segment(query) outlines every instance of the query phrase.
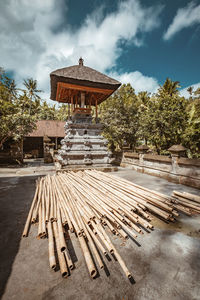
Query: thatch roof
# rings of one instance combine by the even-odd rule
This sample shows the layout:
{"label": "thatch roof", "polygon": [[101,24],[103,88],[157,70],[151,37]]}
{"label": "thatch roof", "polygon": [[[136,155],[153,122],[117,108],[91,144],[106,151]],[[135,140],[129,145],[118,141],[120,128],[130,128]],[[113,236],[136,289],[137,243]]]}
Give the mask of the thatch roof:
{"label": "thatch roof", "polygon": [[51,72],[50,76],[51,86],[51,94],[50,98],[53,100],[56,100],[56,97],[57,83],[60,82],[68,83],[73,84],[90,87],[106,89],[110,89],[114,91],[122,84],[120,82],[91,68],[83,65],[83,61],[80,57],[79,61],[79,65],[76,65],[56,70],[52,72]]}
{"label": "thatch roof", "polygon": [[168,150],[170,151],[177,152],[186,151],[187,150],[184,146],[180,145],[175,145],[171,146]]}
{"label": "thatch roof", "polygon": [[46,136],[51,137],[65,137],[64,126],[66,122],[62,121],[46,120],[39,120],[36,125],[37,127],[33,132],[28,135],[28,137],[42,137]]}

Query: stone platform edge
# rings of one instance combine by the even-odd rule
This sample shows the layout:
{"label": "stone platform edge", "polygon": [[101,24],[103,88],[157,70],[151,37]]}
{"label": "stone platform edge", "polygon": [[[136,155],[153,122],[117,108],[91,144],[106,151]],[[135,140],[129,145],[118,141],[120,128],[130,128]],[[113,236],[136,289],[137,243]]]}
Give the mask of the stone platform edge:
{"label": "stone platform edge", "polygon": [[78,166],[69,166],[71,167],[60,169],[56,169],[56,173],[64,172],[68,172],[73,171],[75,172],[87,170],[96,170],[104,172],[117,172],[119,168],[115,166],[94,166],[90,167]]}

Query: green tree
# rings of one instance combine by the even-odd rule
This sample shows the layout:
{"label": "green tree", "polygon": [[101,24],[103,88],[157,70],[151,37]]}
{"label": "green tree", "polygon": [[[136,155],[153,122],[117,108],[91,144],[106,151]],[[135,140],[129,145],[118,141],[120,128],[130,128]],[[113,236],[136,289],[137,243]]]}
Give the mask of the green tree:
{"label": "green tree", "polygon": [[184,141],[185,145],[189,150],[191,156],[199,158],[200,156],[200,88],[197,89],[197,90],[193,92],[194,97],[190,96],[190,101],[188,102],[187,109],[188,116],[189,116],[184,136]]}
{"label": "green tree", "polygon": [[56,110],[56,119],[60,121],[67,121],[68,117],[68,106],[67,104],[63,104],[57,109]]}
{"label": "green tree", "polygon": [[191,98],[193,91],[193,87],[191,85],[188,89],[187,87],[187,90],[190,95]]}
{"label": "green tree", "polygon": [[33,100],[37,102],[40,101],[41,98],[40,97],[37,93],[41,93],[42,91],[37,88],[37,80],[33,80],[32,78],[28,78],[26,81],[25,79],[23,83],[27,90],[28,94],[29,95],[27,95],[30,100],[29,113],[30,115],[31,113],[31,112]]}
{"label": "green tree", "polygon": [[124,84],[114,95],[110,97],[104,102],[100,106],[100,115],[101,121],[104,125],[104,135],[108,140],[111,148],[113,149],[117,147],[122,150],[123,145],[126,144],[130,145],[130,147],[135,147],[137,140],[137,132],[139,124],[138,119],[138,113],[139,103],[134,91],[130,84]]}
{"label": "green tree", "polygon": [[183,138],[184,134],[187,124],[187,120],[188,116],[186,110],[186,106],[187,102],[185,98],[179,96],[178,87],[178,82],[173,82],[169,79],[167,79],[162,87],[160,87],[157,94],[152,97],[147,99],[147,103],[145,107],[140,111],[140,136],[143,138],[148,140],[157,150],[158,154],[165,153],[168,148],[174,144],[179,144],[183,142]]}
{"label": "green tree", "polygon": [[57,114],[56,108],[54,104],[53,106],[50,105],[45,101],[44,100],[40,106],[40,108],[37,116],[38,120],[56,120],[57,118],[56,114]]}
{"label": "green tree", "polygon": [[158,90],[158,96],[162,97],[166,95],[172,96],[174,95],[178,95],[179,93],[178,88],[180,88],[179,81],[173,81],[169,78],[167,78],[162,87],[161,85],[160,88]]}
{"label": "green tree", "polygon": [[19,140],[25,135],[32,131],[35,126],[36,117],[30,115],[24,103],[24,98],[18,95],[14,80],[7,77],[3,69],[0,69],[0,149],[4,143],[10,138],[14,140]]}
{"label": "green tree", "polygon": [[139,103],[139,110],[138,108],[139,116],[139,126],[137,134],[139,140],[140,140],[146,144],[147,144],[149,137],[149,132],[148,127],[149,117],[148,113],[149,107],[149,101],[151,100],[150,93],[146,92],[139,92],[137,96]]}

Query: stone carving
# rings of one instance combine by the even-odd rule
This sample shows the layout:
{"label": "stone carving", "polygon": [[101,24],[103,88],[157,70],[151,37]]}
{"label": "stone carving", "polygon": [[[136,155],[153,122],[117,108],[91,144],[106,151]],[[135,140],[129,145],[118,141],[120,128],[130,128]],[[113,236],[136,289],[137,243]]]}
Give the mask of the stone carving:
{"label": "stone carving", "polygon": [[111,152],[108,151],[107,147],[108,141],[100,135],[103,128],[102,124],[98,123],[92,123],[92,115],[79,115],[79,114],[72,117],[72,120],[67,121],[65,125],[65,132],[66,136],[61,142],[61,148],[58,152],[56,159],[56,164],[58,168],[63,168],[71,166],[86,166],[90,165],[97,166],[109,166],[113,160],[111,157]]}

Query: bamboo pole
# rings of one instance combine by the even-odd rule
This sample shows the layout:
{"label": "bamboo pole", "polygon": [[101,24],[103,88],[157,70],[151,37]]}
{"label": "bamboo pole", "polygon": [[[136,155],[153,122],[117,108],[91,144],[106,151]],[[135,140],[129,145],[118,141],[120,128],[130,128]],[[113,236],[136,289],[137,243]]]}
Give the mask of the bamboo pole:
{"label": "bamboo pole", "polygon": [[[109,182],[106,178],[105,180],[106,176],[102,176],[100,173],[100,177],[102,181],[103,180],[110,186],[115,188],[115,190],[118,190],[122,194],[121,190],[125,190],[123,192],[123,194],[129,197],[131,196],[129,195],[130,193],[133,197],[130,197],[135,200],[135,201],[139,201],[139,199],[139,198],[142,198],[146,201],[151,203],[155,203],[160,207],[166,210],[171,211],[174,209],[170,207],[164,203],[160,202],[156,199],[155,200],[155,196],[152,200],[152,195],[150,199],[149,194],[148,196],[143,192],[140,191],[140,195],[137,191],[138,190],[129,190],[123,186],[120,185],[120,187],[119,187],[119,183],[113,182],[113,180],[109,180]],[[135,196],[140,197],[138,198],[135,197]],[[101,182],[100,184],[102,184]],[[132,194],[133,192],[133,196]],[[98,176],[97,177],[98,179]],[[116,194],[116,191],[115,192]]]}
{"label": "bamboo pole", "polygon": [[43,188],[43,192],[41,198],[42,196],[41,203],[41,220],[42,224],[41,222],[42,236],[40,237],[45,237],[46,235],[46,221],[45,216],[46,218],[45,209],[45,195],[46,197],[45,190],[45,181],[44,179]]}
{"label": "bamboo pole", "polygon": [[[80,223],[77,217],[76,211],[74,209],[73,211],[72,200],[72,196],[69,190],[70,189],[64,189],[62,190],[64,195],[65,195],[65,198],[62,198],[64,203],[64,200],[67,201],[65,206],[68,212],[73,225],[74,225],[76,232],[78,235],[82,235],[82,232],[80,228]],[[57,181],[56,179],[56,186],[61,188],[61,184],[59,180]],[[58,191],[58,188],[57,189]]]}
{"label": "bamboo pole", "polygon": [[92,278],[95,278],[97,274],[97,271],[94,264],[91,256],[87,245],[84,237],[79,235],[78,236],[78,237],[82,251],[85,259],[86,263],[89,273]]}
{"label": "bamboo pole", "polygon": [[107,255],[107,251],[105,249],[102,245],[98,238],[97,237],[97,232],[96,234],[92,231],[90,227],[88,225],[88,230],[93,239],[97,245],[98,247],[105,256]]}
{"label": "bamboo pole", "polygon": [[126,276],[130,279],[132,278],[132,276],[130,272],[126,266],[126,265],[125,263],[116,249],[114,249],[114,254],[118,261],[120,265]]}
{"label": "bamboo pole", "polygon": [[55,269],[56,267],[55,251],[54,250],[54,240],[53,235],[52,226],[51,222],[48,222],[47,226],[48,232],[49,248],[49,261],[50,267],[51,269]]}
{"label": "bamboo pole", "polygon": [[84,232],[88,240],[94,254],[101,270],[102,269],[104,268],[104,265],[100,256],[98,252],[95,244],[90,234],[89,234],[87,226],[85,225],[83,219],[82,220],[84,231]]}
{"label": "bamboo pole", "polygon": [[187,207],[198,211],[199,213],[200,211],[200,206],[198,204],[194,204],[194,202],[191,203],[191,201],[187,200],[186,199],[179,196],[176,196],[175,200],[173,201],[176,203],[183,205]]}
{"label": "bamboo pole", "polygon": [[67,245],[67,241],[65,235],[67,228],[66,223],[71,231],[76,233],[89,273],[92,278],[96,277],[97,272],[90,250],[91,248],[92,253],[100,268],[103,269],[104,265],[98,250],[107,256],[107,249],[110,253],[115,255],[123,271],[129,279],[132,277],[121,256],[114,246],[108,234],[114,234],[122,237],[126,239],[130,236],[136,239],[137,235],[133,232],[143,233],[142,229],[146,228],[154,229],[150,222],[152,218],[150,214],[156,214],[157,216],[169,221],[174,222],[179,210],[191,216],[191,211],[200,213],[200,203],[195,199],[199,196],[186,193],[175,192],[173,197],[168,196],[139,186],[120,178],[94,170],[87,170],[75,172],[71,171],[66,173],[50,176],[49,175],[37,181],[35,194],[29,212],[24,229],[23,236],[27,236],[30,222],[34,222],[38,219],[38,238],[46,237],[46,229],[48,234],[49,258],[50,268],[55,269],[56,265],[54,243],[54,236],[61,273],[65,278],[68,274],[68,268],[72,270],[74,266]]}
{"label": "bamboo pole", "polygon": [[43,234],[42,229],[42,205],[40,202],[39,210],[39,214],[37,215],[39,215],[38,220],[39,218],[38,227],[38,238],[41,238]]}
{"label": "bamboo pole", "polygon": [[173,194],[179,196],[181,196],[182,197],[198,203],[200,203],[200,196],[193,194],[185,192],[182,193],[177,191],[173,191]]}
{"label": "bamboo pole", "polygon": [[49,218],[50,202],[50,198],[49,200],[50,196],[50,177],[51,176],[47,175],[46,180],[46,215],[45,219],[46,223],[48,222]]}
{"label": "bamboo pole", "polygon": [[54,220],[54,203],[55,205],[54,200],[54,195],[52,187],[53,182],[52,184],[52,178],[51,176],[50,185],[51,183],[50,196],[50,213],[49,217],[51,222],[55,221]]}
{"label": "bamboo pole", "polygon": [[[70,217],[71,213],[70,215],[69,209],[66,205],[66,203],[63,199],[64,196],[65,198],[64,192],[63,194],[62,190],[57,189],[57,192],[58,194],[60,207],[62,208],[66,219],[67,219],[68,226],[71,232],[74,232],[74,229],[72,223],[73,219],[71,215],[71,220]],[[55,184],[56,187],[59,187],[59,183],[57,181]]]}
{"label": "bamboo pole", "polygon": [[41,178],[39,182],[38,191],[38,200],[35,208],[33,213],[31,222],[34,223],[36,222],[38,214],[40,202],[41,202],[41,198],[42,188],[43,178]]}
{"label": "bamboo pole", "polygon": [[60,210],[58,206],[57,209],[57,221],[58,235],[60,247],[61,252],[62,252],[67,249],[66,242],[64,236],[62,223],[61,220]]}
{"label": "bamboo pole", "polygon": [[196,202],[184,197],[178,195],[174,195],[173,197],[172,195],[172,200],[170,201],[174,202],[174,200],[176,201],[180,201],[186,204],[188,204],[193,205],[193,206],[198,208],[200,207],[200,203]]}
{"label": "bamboo pole", "polygon": [[60,248],[61,248],[59,240],[58,233],[57,222],[53,222],[53,230],[55,238],[57,252],[58,258],[60,269],[60,270],[62,277],[66,277],[70,274],[68,272],[67,266],[64,255],[61,251]]}
{"label": "bamboo pole", "polygon": [[[60,248],[61,252],[63,252],[67,262],[68,267],[72,270],[74,267],[73,263],[72,261],[68,250],[66,241],[64,235],[61,216],[61,211],[59,205],[57,205],[57,223],[58,235]],[[58,199],[63,196],[60,193],[59,195],[59,191],[55,181],[53,182],[53,186],[54,186],[57,198]],[[69,220],[68,221],[69,223]]]}
{"label": "bamboo pole", "polygon": [[74,265],[71,258],[70,254],[68,250],[68,248],[66,248],[63,252],[66,260],[67,262],[67,266],[68,264],[69,269],[72,269],[70,270],[74,269]]}
{"label": "bamboo pole", "polygon": [[35,205],[38,200],[38,192],[39,188],[39,184],[37,181],[36,185],[36,189],[34,197],[32,202],[31,207],[29,211],[29,212],[24,228],[22,236],[25,237],[29,236],[28,235],[29,230],[32,216],[33,210]]}

